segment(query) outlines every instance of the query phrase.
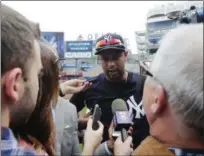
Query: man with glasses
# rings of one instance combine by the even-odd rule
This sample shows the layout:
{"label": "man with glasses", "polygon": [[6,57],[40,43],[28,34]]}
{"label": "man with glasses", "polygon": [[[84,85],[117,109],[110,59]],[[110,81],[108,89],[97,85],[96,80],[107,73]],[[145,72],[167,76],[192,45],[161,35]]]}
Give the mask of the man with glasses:
{"label": "man with glasses", "polygon": [[150,71],[146,66],[143,66],[147,77],[144,88],[143,102],[144,108],[150,127],[150,134],[134,152],[133,155],[173,155],[180,156],[195,155],[204,156],[204,116],[203,93],[203,24],[194,24],[188,25],[180,26],[167,34],[163,40],[151,65]]}
{"label": "man with glasses", "polygon": [[[113,115],[111,109],[111,104],[116,98],[120,98],[126,101],[131,115],[134,123],[133,138],[133,143],[135,147],[139,145],[142,140],[148,135],[149,127],[143,110],[141,101],[143,92],[144,77],[143,77],[137,73],[130,72],[125,70],[125,64],[128,54],[123,39],[120,35],[116,34],[109,33],[99,38],[96,42],[96,54],[103,69],[104,73],[101,74],[89,80],[93,84],[87,91],[74,94],[70,101],[72,103],[76,105],[78,113],[85,105],[90,109],[93,110],[94,105],[98,103],[102,110],[102,114],[101,121],[104,125],[104,132],[103,141],[108,141],[105,144],[107,150],[107,144],[110,150],[112,150],[112,144],[113,142],[111,138],[109,138],[108,129],[113,118]],[[86,119],[83,119],[85,123],[86,126]],[[109,154],[112,153],[108,150]]]}

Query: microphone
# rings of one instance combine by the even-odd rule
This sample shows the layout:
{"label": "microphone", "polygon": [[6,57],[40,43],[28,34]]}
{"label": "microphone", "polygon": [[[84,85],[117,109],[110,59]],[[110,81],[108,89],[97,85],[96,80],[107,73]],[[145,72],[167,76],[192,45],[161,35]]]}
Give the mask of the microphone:
{"label": "microphone", "polygon": [[93,119],[92,129],[95,130],[97,130],[99,128],[98,121],[100,121],[101,115],[102,114],[101,109],[97,103],[94,108]]}
{"label": "microphone", "polygon": [[112,111],[114,116],[113,117],[113,121],[114,129],[112,134],[113,138],[117,139],[116,138],[120,135],[122,136],[122,141],[126,141],[124,140],[126,139],[128,135],[127,136],[127,132],[129,128],[132,124],[132,121],[129,114],[127,106],[125,101],[121,99],[115,99],[112,103]]}

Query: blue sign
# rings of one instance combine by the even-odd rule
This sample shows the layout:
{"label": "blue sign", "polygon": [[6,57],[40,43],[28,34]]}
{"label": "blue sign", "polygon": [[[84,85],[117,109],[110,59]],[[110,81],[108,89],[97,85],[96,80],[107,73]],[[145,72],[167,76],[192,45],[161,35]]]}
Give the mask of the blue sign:
{"label": "blue sign", "polygon": [[55,47],[57,51],[60,58],[64,58],[64,32],[41,32],[41,37],[43,37],[43,39],[47,41],[47,42]]}
{"label": "blue sign", "polygon": [[66,52],[92,52],[92,49],[93,41],[67,41],[66,44]]}
{"label": "blue sign", "polygon": [[74,68],[77,66],[75,64],[71,64],[65,63],[64,62],[63,67]]}
{"label": "blue sign", "polygon": [[66,41],[66,50],[65,57],[68,58],[90,58],[92,54],[93,48],[93,41]]}

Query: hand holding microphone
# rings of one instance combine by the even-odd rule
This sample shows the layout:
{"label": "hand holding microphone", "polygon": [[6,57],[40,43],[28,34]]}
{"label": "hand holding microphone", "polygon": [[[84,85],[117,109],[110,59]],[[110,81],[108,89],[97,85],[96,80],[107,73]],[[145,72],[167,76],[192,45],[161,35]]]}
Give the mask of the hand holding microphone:
{"label": "hand holding microphone", "polygon": [[132,141],[132,137],[130,136],[129,135],[123,143],[121,136],[118,136],[118,137],[115,142],[114,145],[114,155],[117,156],[125,156],[123,155],[127,156],[131,155],[132,151],[133,153],[133,148],[131,148]]}
{"label": "hand holding microphone", "polygon": [[113,119],[114,129],[112,136],[116,138],[117,136],[117,138],[114,144],[114,155],[131,155],[132,151],[133,153],[132,142],[132,137],[130,136],[128,136],[128,131],[132,124],[132,121],[129,114],[126,103],[124,100],[120,99],[117,99],[112,102],[112,111],[114,115]]}
{"label": "hand holding microphone", "polygon": [[97,130],[93,130],[92,127],[93,123],[93,119],[91,117],[88,121],[87,126],[87,128],[85,132],[84,139],[84,144],[83,155],[92,155],[94,151],[100,144],[102,140],[103,131],[104,127],[102,123],[99,120],[98,123],[99,126]]}
{"label": "hand holding microphone", "polygon": [[[121,99],[117,99],[112,102],[112,108],[113,116],[114,114],[113,120],[109,128],[109,139],[107,142],[108,147],[110,151],[114,152],[114,155],[130,155],[133,150],[131,144],[132,146],[132,137],[128,136],[128,129],[129,131],[132,124],[132,121],[129,115],[129,113],[125,101]],[[115,143],[114,140],[114,139],[116,139]]]}
{"label": "hand holding microphone", "polygon": [[128,134],[127,132],[132,124],[132,121],[129,114],[126,103],[124,100],[120,99],[117,99],[112,102],[112,111],[114,116],[113,117],[113,121],[114,129],[112,135],[114,139],[115,137],[115,139],[119,136],[121,135],[122,136],[122,140],[125,141],[128,136]]}
{"label": "hand holding microphone", "polygon": [[96,104],[94,108],[93,117],[93,121],[92,128],[93,130],[97,130],[99,127],[98,121],[100,121],[101,115],[102,113],[100,108],[98,104]]}
{"label": "hand holding microphone", "polygon": [[87,124],[87,128],[85,132],[84,139],[84,146],[83,155],[92,155],[94,151],[100,144],[102,140],[103,131],[104,127],[102,123],[98,120],[100,120],[101,113],[100,108],[96,105],[94,110],[93,119],[91,118],[90,117]]}
{"label": "hand holding microphone", "polygon": [[97,130],[93,130],[92,127],[93,123],[93,119],[91,117],[88,121],[87,126],[87,128],[85,132],[84,139],[84,144],[88,143],[96,146],[96,148],[98,144],[99,145],[102,139],[103,130],[104,126],[103,125],[99,120],[98,123],[99,126]]}

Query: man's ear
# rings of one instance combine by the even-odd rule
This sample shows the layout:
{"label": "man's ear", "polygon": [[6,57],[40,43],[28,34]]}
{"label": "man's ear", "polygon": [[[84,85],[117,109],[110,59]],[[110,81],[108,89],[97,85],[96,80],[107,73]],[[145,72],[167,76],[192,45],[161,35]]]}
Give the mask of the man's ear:
{"label": "man's ear", "polygon": [[128,51],[126,51],[124,52],[125,60],[127,60],[128,55]]}
{"label": "man's ear", "polygon": [[128,55],[128,51],[125,51],[124,54],[126,58]]}
{"label": "man's ear", "polygon": [[2,85],[3,91],[6,97],[12,104],[17,102],[21,97],[23,95],[24,89],[23,83],[22,70],[19,68],[15,68],[5,73],[2,77]]}
{"label": "man's ear", "polygon": [[151,111],[153,114],[157,114],[161,113],[166,106],[166,98],[164,88],[160,85],[156,85],[154,93],[154,104],[151,105]]}

